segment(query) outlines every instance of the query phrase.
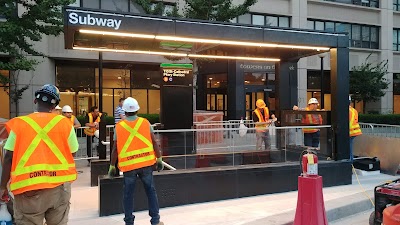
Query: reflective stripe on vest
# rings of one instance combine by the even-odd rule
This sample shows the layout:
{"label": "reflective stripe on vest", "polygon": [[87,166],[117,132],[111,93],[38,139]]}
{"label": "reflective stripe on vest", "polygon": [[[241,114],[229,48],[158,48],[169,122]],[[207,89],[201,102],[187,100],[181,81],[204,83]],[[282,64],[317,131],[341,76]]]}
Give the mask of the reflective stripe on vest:
{"label": "reflective stripe on vest", "polygon": [[362,133],[362,132],[358,123],[358,118],[356,110],[354,108],[350,107],[349,114],[349,133],[350,137],[357,136],[361,135]]}
{"label": "reflective stripe on vest", "polygon": [[[265,107],[263,108],[264,112],[264,117],[263,117],[261,112],[258,108],[254,110],[254,113],[257,115],[259,123],[260,122],[265,122],[269,120],[269,111],[267,107]],[[257,132],[263,132],[267,130],[267,125],[265,124],[258,124],[256,123],[255,127]]]}
{"label": "reflective stripe on vest", "polygon": [[[322,119],[321,115],[311,114],[306,114],[305,119],[303,117],[302,123],[305,125],[321,125],[322,123]],[[304,133],[314,133],[319,131],[319,129],[317,128],[304,128],[302,129]],[[306,107],[306,111],[312,111],[307,107]]]}
{"label": "reflective stripe on vest", "polygon": [[[94,134],[96,130],[96,128],[85,128],[84,131],[85,134],[89,136],[94,136]],[[88,123],[93,123],[93,118],[92,112],[88,114],[89,119]],[[99,114],[95,121],[94,122],[95,122],[99,123],[101,119],[102,113],[99,113]]]}
{"label": "reflective stripe on vest", "polygon": [[[119,162],[118,163],[120,170],[124,172],[144,167],[153,165],[156,159],[153,146],[151,139],[151,136],[145,137],[145,135],[140,133],[139,130],[143,124],[144,119],[139,117],[136,122],[134,128],[130,127],[125,120],[118,122],[116,126],[118,138],[117,139],[117,145]],[[135,137],[142,141],[147,147],[136,149],[129,149]],[[130,134],[123,145],[119,145],[121,140],[120,136],[124,136],[120,132],[126,132]]]}
{"label": "reflective stripe on vest", "polygon": [[[28,124],[36,133],[36,135],[31,142],[21,157],[17,160],[17,164],[15,168],[11,173],[11,181],[10,188],[13,193],[16,194],[35,189],[29,189],[29,187],[38,186],[40,189],[59,185],[61,183],[72,181],[76,179],[75,163],[69,163],[58,147],[47,134],[65,117],[61,116],[56,116],[43,128],[40,127],[37,122],[28,116],[21,116],[20,119]],[[25,166],[28,161],[39,145],[42,140],[45,143],[60,163],[61,164],[46,164],[40,163],[28,166]]]}

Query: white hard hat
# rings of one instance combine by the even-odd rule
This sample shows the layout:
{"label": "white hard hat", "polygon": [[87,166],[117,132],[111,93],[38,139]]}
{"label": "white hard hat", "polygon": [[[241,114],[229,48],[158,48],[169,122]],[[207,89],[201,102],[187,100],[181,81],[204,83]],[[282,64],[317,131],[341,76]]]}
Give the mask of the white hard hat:
{"label": "white hard hat", "polygon": [[319,104],[318,100],[315,98],[310,98],[308,102],[308,106],[310,104]]}
{"label": "white hard hat", "polygon": [[351,101],[351,96],[349,94],[349,101]]}
{"label": "white hard hat", "polygon": [[131,97],[129,97],[125,99],[123,104],[122,109],[126,112],[137,112],[140,108],[140,107],[137,100]]}
{"label": "white hard hat", "polygon": [[58,105],[54,108],[57,110],[63,109]]}
{"label": "white hard hat", "polygon": [[69,105],[65,105],[64,107],[63,105],[62,112],[71,113],[73,112],[72,109]]}
{"label": "white hard hat", "polygon": [[99,138],[99,130],[97,130],[94,132],[94,136],[97,138]]}

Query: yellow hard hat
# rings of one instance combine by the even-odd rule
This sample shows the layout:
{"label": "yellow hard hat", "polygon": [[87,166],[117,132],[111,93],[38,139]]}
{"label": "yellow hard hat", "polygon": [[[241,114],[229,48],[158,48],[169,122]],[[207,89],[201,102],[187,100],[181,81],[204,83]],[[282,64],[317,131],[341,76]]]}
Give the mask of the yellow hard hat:
{"label": "yellow hard hat", "polygon": [[266,106],[265,102],[263,101],[265,100],[259,99],[256,101],[256,105],[258,108],[262,108]]}

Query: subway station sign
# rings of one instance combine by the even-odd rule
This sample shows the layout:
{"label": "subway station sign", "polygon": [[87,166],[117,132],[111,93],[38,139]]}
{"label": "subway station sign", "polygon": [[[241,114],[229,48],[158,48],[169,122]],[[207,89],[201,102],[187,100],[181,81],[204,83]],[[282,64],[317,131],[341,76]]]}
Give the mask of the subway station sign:
{"label": "subway station sign", "polygon": [[192,72],[193,68],[192,64],[180,64],[162,63],[160,66],[161,68],[163,83],[169,85],[187,85],[191,86],[192,80]]}

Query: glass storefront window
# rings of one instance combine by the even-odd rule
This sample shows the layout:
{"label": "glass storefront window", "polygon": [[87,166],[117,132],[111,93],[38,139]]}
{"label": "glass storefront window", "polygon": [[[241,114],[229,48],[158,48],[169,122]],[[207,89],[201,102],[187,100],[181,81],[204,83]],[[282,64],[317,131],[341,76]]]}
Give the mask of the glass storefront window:
{"label": "glass storefront window", "polygon": [[254,73],[246,72],[244,76],[244,79],[245,85],[266,85],[266,73],[252,72]]}
{"label": "glass storefront window", "polygon": [[272,16],[266,16],[266,25],[269,26],[276,26],[277,28],[278,24],[278,17]]}
{"label": "glass storefront window", "polygon": [[264,16],[262,15],[252,15],[252,24],[255,25],[259,25],[263,26],[265,21],[264,20]]}
{"label": "glass storefront window", "polygon": [[245,14],[238,17],[238,23],[247,24],[251,24],[251,14]]}
{"label": "glass storefront window", "polygon": [[211,74],[206,76],[207,82],[207,88],[226,88],[227,86],[227,74]]}

